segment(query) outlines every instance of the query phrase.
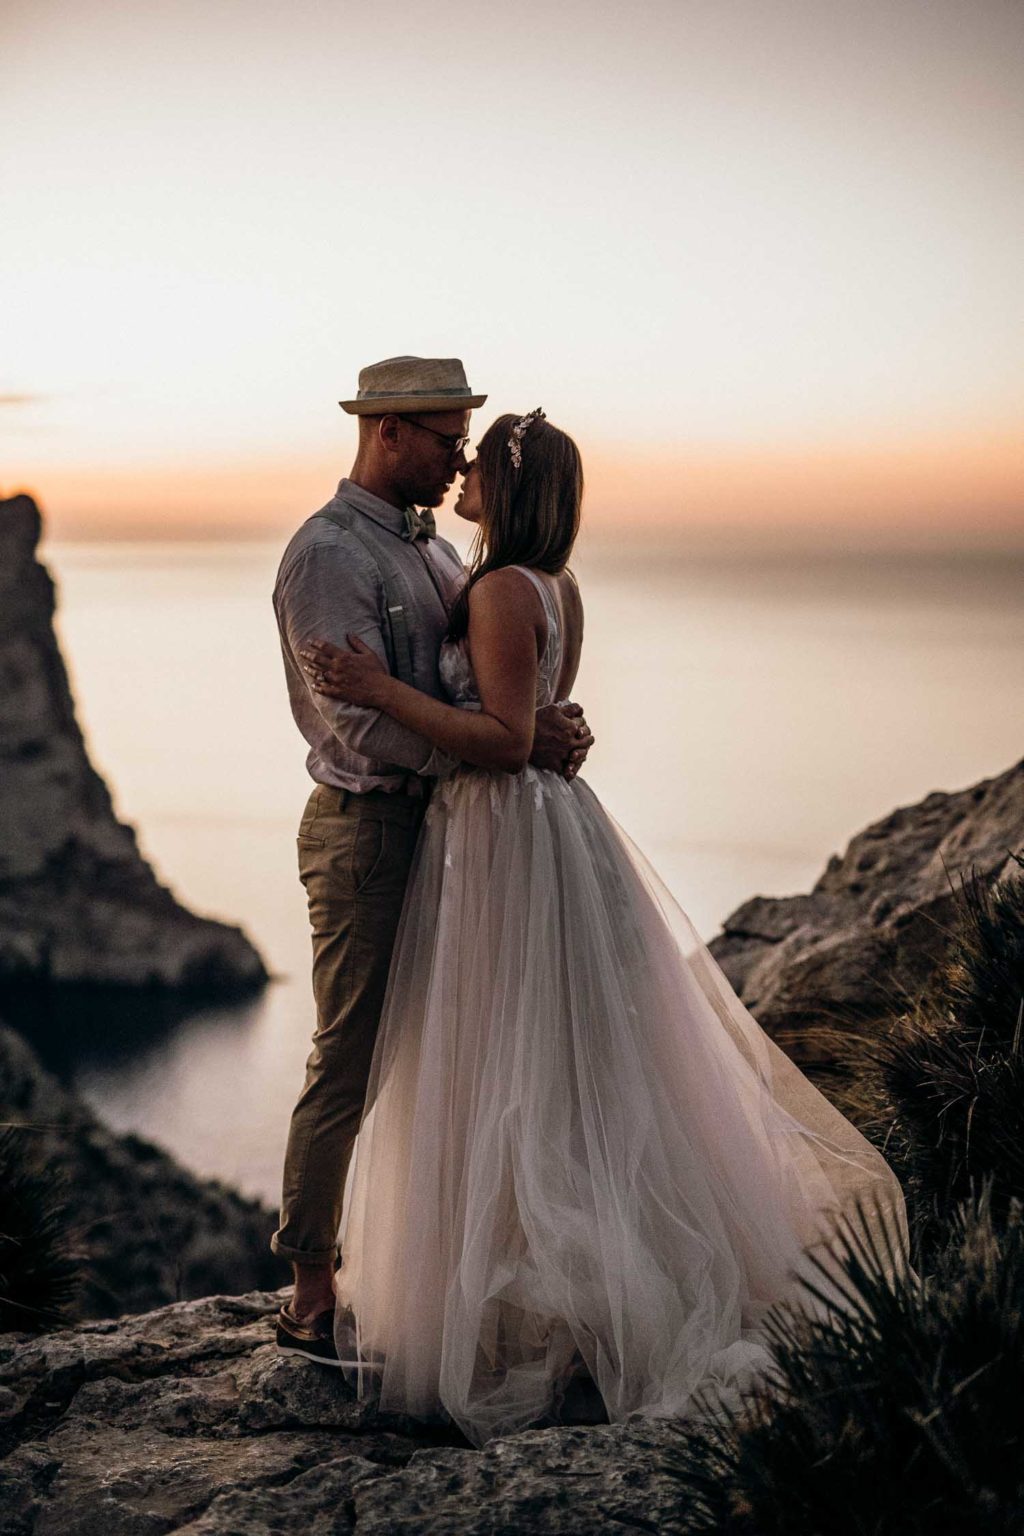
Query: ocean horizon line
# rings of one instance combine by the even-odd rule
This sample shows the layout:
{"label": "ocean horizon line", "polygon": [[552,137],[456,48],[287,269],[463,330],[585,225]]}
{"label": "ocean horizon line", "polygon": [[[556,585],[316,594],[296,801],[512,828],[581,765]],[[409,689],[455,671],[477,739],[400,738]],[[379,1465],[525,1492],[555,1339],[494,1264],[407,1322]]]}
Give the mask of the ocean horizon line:
{"label": "ocean horizon line", "polygon": [[[609,556],[631,562],[654,554],[705,563],[741,563],[751,559],[770,562],[819,564],[856,562],[940,565],[966,560],[978,566],[1001,561],[1024,562],[1024,529],[1019,539],[964,542],[912,539],[857,539],[850,536],[807,535],[807,529],[788,537],[783,529],[754,533],[747,529],[706,530],[653,528],[623,529],[620,534],[604,525],[593,530],[583,529],[577,544],[576,559]],[[179,534],[140,528],[109,533],[98,530],[65,535],[44,523],[42,547],[56,551],[101,551],[140,550],[177,552],[246,549],[254,552],[284,547],[299,522],[276,531],[215,527],[199,534],[192,528]],[[460,527],[449,528],[442,514],[438,532],[458,547],[468,547],[472,537]]]}

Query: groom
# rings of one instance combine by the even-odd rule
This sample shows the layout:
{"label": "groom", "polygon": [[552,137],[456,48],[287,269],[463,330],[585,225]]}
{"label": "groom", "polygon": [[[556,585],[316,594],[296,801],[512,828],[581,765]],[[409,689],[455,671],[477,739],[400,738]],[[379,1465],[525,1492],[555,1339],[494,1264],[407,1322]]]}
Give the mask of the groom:
{"label": "groom", "polygon": [[[452,600],[465,577],[462,562],[451,544],[435,536],[433,514],[458,474],[465,473],[470,412],[487,398],[470,392],[461,361],[400,356],[361,370],[356,398],[339,403],[359,420],[356,462],[330,501],[299,528],[284,552],[273,593],[292,714],[309,747],[306,764],[314,785],[298,830],[298,867],[308,900],[313,943],[313,987],[318,1019],[304,1085],[291,1119],[285,1162],[280,1225],[271,1240],[272,1251],[292,1262],[295,1283],[291,1307],[282,1307],[277,1324],[277,1348],[335,1365],[333,1276],[346,1175],[357,1135],[402,901],[432,781],[458,766],[426,741],[380,713],[327,698],[311,690],[297,653],[314,637],[345,646],[347,633],[357,633],[402,680],[435,697],[443,697],[437,662]],[[532,763],[573,776],[593,740],[577,705],[553,706],[538,711]]]}

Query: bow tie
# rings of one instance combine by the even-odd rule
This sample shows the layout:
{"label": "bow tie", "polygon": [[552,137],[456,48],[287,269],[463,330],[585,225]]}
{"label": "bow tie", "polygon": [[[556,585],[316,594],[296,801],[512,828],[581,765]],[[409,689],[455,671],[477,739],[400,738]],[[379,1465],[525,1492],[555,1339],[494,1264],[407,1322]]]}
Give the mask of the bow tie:
{"label": "bow tie", "polygon": [[424,509],[420,514],[413,507],[405,507],[404,512],[405,524],[402,536],[407,540],[412,541],[422,538],[429,539],[436,537],[436,525],[433,512],[429,509]]}

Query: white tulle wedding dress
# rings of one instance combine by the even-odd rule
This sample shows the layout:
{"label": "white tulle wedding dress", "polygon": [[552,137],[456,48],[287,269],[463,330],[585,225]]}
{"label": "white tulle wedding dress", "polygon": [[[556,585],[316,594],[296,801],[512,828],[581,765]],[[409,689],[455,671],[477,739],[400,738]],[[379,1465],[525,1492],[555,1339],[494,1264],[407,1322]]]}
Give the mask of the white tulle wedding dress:
{"label": "white tulle wedding dress", "polygon": [[[383,1409],[454,1421],[475,1446],[558,1414],[568,1384],[589,1372],[612,1422],[634,1415],[686,1415],[709,1386],[734,1395],[770,1363],[759,1330],[768,1307],[794,1294],[804,1247],[828,1229],[829,1215],[864,1195],[906,1232],[901,1187],[884,1159],[769,1039],[739,1000],[694,929],[584,782],[529,768],[516,775],[466,768],[437,784],[426,817],[406,898],[342,1219],[336,1338],[347,1376],[361,1396],[379,1392]],[[550,635],[540,666],[538,704],[552,701],[562,662],[559,620],[549,586],[530,571],[546,608]],[[441,674],[454,704],[480,708],[465,644],[445,644]]]}

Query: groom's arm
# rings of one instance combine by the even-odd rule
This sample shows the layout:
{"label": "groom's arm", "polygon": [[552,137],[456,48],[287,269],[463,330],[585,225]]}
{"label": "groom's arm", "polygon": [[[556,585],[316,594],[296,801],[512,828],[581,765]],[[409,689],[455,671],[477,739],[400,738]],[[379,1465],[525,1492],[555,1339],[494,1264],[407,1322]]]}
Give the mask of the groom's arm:
{"label": "groom's arm", "polygon": [[286,665],[296,673],[318,713],[340,742],[361,756],[430,777],[442,776],[454,770],[458,763],[421,736],[375,709],[353,705],[315,693],[297,660],[298,648],[319,637],[345,647],[347,633],[355,633],[388,665],[378,603],[376,573],[350,539],[315,544],[297,555],[281,576],[275,590],[274,603],[285,652]]}

